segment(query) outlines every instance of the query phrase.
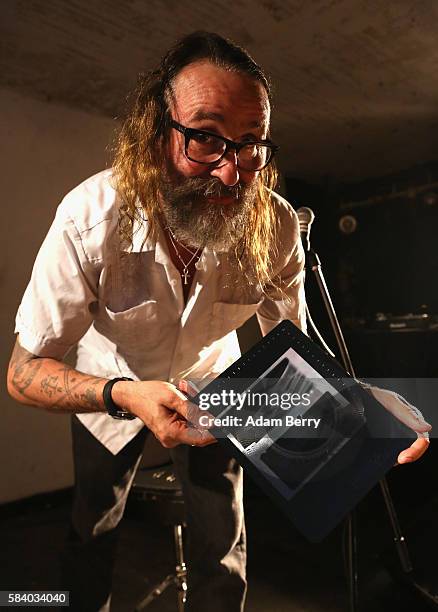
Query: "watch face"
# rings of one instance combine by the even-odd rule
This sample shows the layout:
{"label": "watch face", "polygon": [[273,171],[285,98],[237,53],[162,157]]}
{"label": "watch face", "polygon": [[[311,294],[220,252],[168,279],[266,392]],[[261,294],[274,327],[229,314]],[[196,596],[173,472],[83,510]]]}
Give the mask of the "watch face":
{"label": "watch face", "polygon": [[115,413],[114,411],[109,413],[113,418],[121,420],[132,420],[137,417],[132,414],[121,409],[116,409]]}

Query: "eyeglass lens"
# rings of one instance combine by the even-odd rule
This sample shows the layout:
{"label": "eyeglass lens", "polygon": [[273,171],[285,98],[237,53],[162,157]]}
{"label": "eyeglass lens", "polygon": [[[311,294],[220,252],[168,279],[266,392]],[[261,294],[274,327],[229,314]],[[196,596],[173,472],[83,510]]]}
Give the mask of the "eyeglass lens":
{"label": "eyeglass lens", "polygon": [[[214,163],[220,159],[226,148],[225,142],[221,139],[210,135],[200,133],[194,134],[190,137],[187,148],[187,154],[193,160],[202,163]],[[267,163],[271,152],[269,147],[259,144],[250,143],[241,148],[238,153],[238,161],[241,168],[254,171],[263,168]]]}

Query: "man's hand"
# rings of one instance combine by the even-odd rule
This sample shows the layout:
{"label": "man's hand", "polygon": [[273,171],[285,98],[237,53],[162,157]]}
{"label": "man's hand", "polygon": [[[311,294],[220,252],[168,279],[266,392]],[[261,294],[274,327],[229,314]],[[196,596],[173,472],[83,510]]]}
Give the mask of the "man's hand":
{"label": "man's hand", "polygon": [[171,448],[181,444],[188,444],[194,446],[204,446],[217,441],[206,429],[198,429],[191,425],[197,421],[196,417],[199,410],[195,405],[190,403],[183,393],[170,383],[162,381],[119,381],[113,386],[112,397],[116,403],[141,419],[164,447]]}
{"label": "man's hand", "polygon": [[[55,413],[77,413],[106,412],[103,400],[103,390],[106,379],[85,374],[55,359],[38,357],[29,352],[21,346],[17,339],[8,369],[8,389],[12,397],[22,403],[39,407]],[[113,385],[112,397],[118,405],[139,417],[165,447],[172,447],[182,443],[201,446],[214,442],[215,438],[205,429],[195,426],[199,418],[199,408],[187,400],[186,396],[172,384],[160,381],[119,381]]]}
{"label": "man's hand", "polygon": [[425,421],[420,411],[400,395],[394,392],[367,384],[359,381],[362,387],[368,390],[387,410],[408,427],[417,433],[418,438],[411,446],[400,453],[397,460],[398,464],[409,463],[418,460],[426,451],[429,445],[429,438],[428,433],[433,427]]}

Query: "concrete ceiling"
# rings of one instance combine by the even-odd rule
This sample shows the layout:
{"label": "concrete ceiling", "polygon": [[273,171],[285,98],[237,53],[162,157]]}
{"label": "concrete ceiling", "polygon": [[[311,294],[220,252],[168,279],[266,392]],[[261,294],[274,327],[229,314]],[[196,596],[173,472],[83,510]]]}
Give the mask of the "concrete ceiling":
{"label": "concrete ceiling", "polygon": [[137,74],[152,67],[175,39],[196,29],[209,29],[229,37],[246,47],[271,76],[275,88],[274,135],[281,147],[279,161],[283,172],[308,180],[350,181],[390,173],[438,158],[438,43],[437,38],[438,2],[433,0],[217,0],[210,2],[199,0],[3,0],[1,4],[0,47],[0,86],[11,87],[29,95],[114,117],[122,114],[127,93],[135,83]]}

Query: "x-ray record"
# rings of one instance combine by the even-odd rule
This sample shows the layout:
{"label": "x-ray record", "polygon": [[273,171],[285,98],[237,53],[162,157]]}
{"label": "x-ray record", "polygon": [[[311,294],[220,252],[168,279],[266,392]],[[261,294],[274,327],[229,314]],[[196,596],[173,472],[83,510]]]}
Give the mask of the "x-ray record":
{"label": "x-ray record", "polygon": [[290,322],[283,321],[239,360],[199,392],[193,400],[205,413],[206,422],[212,423],[210,430],[281,508],[306,537],[314,541],[320,540],[328,534],[370,489],[394,464],[400,451],[409,446],[416,435],[395,418],[334,361]]}

